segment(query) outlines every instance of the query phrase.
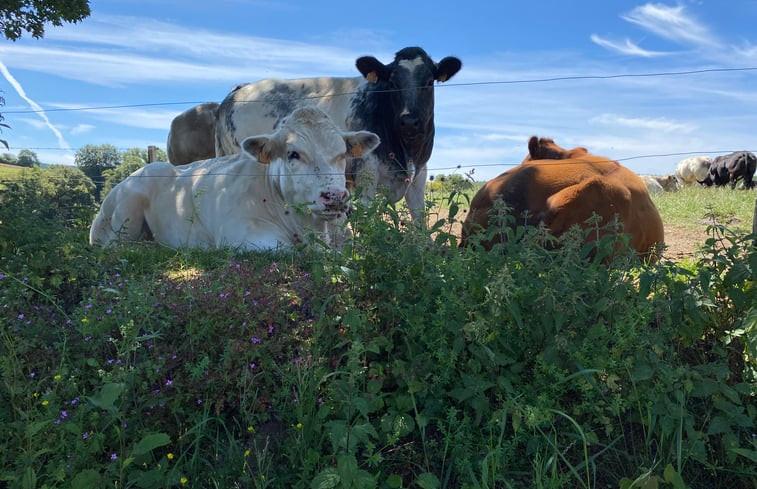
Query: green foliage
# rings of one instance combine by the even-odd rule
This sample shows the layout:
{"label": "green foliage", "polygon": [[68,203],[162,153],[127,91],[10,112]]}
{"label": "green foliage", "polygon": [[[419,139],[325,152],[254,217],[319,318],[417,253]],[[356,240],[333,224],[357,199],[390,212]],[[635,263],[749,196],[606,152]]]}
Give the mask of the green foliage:
{"label": "green foliage", "polygon": [[17,163],[17,156],[10,153],[3,153],[1,154],[0,155],[0,163],[5,164],[12,165],[16,165]]}
{"label": "green foliage", "polygon": [[[9,487],[199,487],[312,488],[751,487],[757,448],[754,438],[757,310],[757,253],[747,235],[714,226],[698,261],[685,267],[673,262],[643,265],[626,249],[627,236],[613,235],[586,246],[579,231],[562,237],[554,250],[540,245],[551,238],[542,229],[520,228],[491,252],[458,247],[451,220],[464,203],[456,193],[447,201],[448,216],[427,230],[414,227],[405,213],[380,202],[351,214],[356,236],[340,253],[299,249],[294,253],[174,250],[152,244],[101,250],[86,246],[86,221],[71,221],[64,235],[38,213],[19,214],[14,245],[25,253],[0,261],[0,452],[1,480]],[[45,281],[41,265],[66,269],[65,285]],[[0,213],[7,203],[25,208],[3,193]],[[11,240],[0,225],[0,243]],[[15,215],[13,211],[1,215],[4,223]],[[22,225],[37,231],[21,234]]]}
{"label": "green foliage", "polygon": [[26,149],[22,149],[18,154],[16,162],[17,165],[30,168],[35,167],[39,167],[40,163],[39,159],[36,153],[30,150]]}
{"label": "green foliage", "polygon": [[60,298],[64,301],[79,297],[79,272],[76,258],[80,252],[76,243],[85,241],[88,227],[93,215],[94,202],[93,195],[94,186],[89,178],[76,168],[63,166],[54,166],[44,170],[37,169],[25,170],[16,178],[0,182],[0,272],[13,277],[14,286],[2,291],[14,297],[13,302],[34,302],[44,298],[51,305],[59,308]]}
{"label": "green foliage", "polygon": [[114,145],[107,144],[97,146],[91,145],[87,145],[79,149],[75,155],[75,163],[79,169],[83,171],[95,184],[95,197],[97,201],[101,200],[102,193],[105,183],[104,173],[106,170],[113,169],[120,165],[122,161],[122,155]]}
{"label": "green foliage", "polygon": [[46,22],[56,26],[61,26],[64,22],[77,23],[90,15],[89,0],[68,0],[64,2],[53,0],[6,0],[0,8],[0,29],[7,40],[16,41],[26,32],[31,34],[34,38],[42,38],[44,34],[44,29]]}

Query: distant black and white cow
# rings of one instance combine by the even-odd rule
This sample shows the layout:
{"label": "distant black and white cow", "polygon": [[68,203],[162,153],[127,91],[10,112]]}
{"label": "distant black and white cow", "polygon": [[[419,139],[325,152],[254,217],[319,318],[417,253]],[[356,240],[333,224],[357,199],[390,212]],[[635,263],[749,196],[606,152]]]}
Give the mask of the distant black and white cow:
{"label": "distant black and white cow", "polygon": [[347,179],[363,189],[363,196],[373,197],[377,188],[383,188],[390,200],[396,202],[404,197],[416,220],[423,215],[427,164],[432,152],[435,131],[434,120],[434,81],[445,82],[457,73],[462,65],[457,57],[446,57],[436,64],[421,47],[408,47],[397,52],[393,62],[385,65],[371,55],[356,59],[356,67],[363,76],[351,78],[313,78],[293,80],[269,79],[239,86],[230,92],[220,106],[216,128],[216,156],[237,153],[242,140],[247,136],[273,130],[280,119],[298,106],[315,105],[321,108],[345,131],[366,130],[377,134],[381,140],[379,147],[367,157],[355,158],[348,162]]}
{"label": "distant black and white cow", "polygon": [[186,110],[172,120],[167,140],[167,155],[169,162],[175,165],[181,165],[192,162],[211,158],[215,156],[215,149],[214,145],[216,121],[219,104],[214,102],[208,102]]}
{"label": "distant black and white cow", "polygon": [[115,187],[105,198],[90,230],[90,243],[106,246],[118,242],[152,238],[156,241],[172,247],[214,248],[228,246],[251,250],[276,248],[302,242],[309,233],[318,234],[323,240],[340,239],[327,224],[341,218],[350,205],[345,176],[347,158],[366,155],[380,143],[378,136],[367,131],[342,131],[317,107],[304,107],[296,110],[282,121],[279,128],[272,134],[247,137],[241,141],[242,153],[176,166],[163,162],[152,163],[136,171]]}
{"label": "distant black and white cow", "polygon": [[698,180],[700,184],[708,186],[722,186],[730,183],[731,188],[735,188],[738,180],[743,179],[744,187],[750,189],[754,187],[753,177],[757,166],[757,158],[753,153],[745,151],[738,151],[726,155],[718,156],[714,158],[704,179]]}

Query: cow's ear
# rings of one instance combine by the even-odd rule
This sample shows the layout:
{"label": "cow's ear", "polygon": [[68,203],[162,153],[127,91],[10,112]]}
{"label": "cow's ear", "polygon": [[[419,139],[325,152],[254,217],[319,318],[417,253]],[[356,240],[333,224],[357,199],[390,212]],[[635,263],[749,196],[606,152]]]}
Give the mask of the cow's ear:
{"label": "cow's ear", "polygon": [[270,149],[270,138],[267,136],[254,136],[246,138],[242,141],[241,146],[242,151],[250,155],[254,159],[263,164],[268,164],[271,162]]}
{"label": "cow's ear", "polygon": [[540,148],[539,139],[537,136],[532,136],[529,140],[528,144],[529,154],[530,158],[534,160],[538,159],[539,151]]}
{"label": "cow's ear", "polygon": [[440,82],[445,82],[451,78],[461,69],[462,65],[461,60],[455,57],[444,57],[436,66],[436,80]]}
{"label": "cow's ear", "polygon": [[348,132],[344,134],[344,139],[347,146],[347,155],[350,157],[355,158],[363,156],[370,152],[378,146],[380,142],[379,136],[369,131],[358,131],[354,132]]}
{"label": "cow's ear", "polygon": [[357,59],[356,62],[356,66],[359,71],[369,82],[374,83],[380,80],[383,81],[387,81],[389,74],[389,68],[374,57],[370,56],[365,56]]}

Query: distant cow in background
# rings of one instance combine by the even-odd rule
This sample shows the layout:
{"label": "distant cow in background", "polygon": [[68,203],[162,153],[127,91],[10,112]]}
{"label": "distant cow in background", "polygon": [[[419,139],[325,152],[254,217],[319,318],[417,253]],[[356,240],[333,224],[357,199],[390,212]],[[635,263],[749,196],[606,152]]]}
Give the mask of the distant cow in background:
{"label": "distant cow in background", "polygon": [[753,178],[757,164],[757,158],[753,153],[745,151],[740,151],[725,155],[719,156],[714,159],[705,178],[697,181],[702,184],[708,186],[722,186],[730,183],[730,188],[735,189],[738,179],[743,179],[744,187],[749,189],[754,188],[754,183]]}
{"label": "distant cow in background", "polygon": [[208,102],[186,110],[175,117],[171,124],[167,140],[167,155],[169,162],[176,166],[215,157],[215,127],[219,104],[214,102]]}
{"label": "distant cow in background", "polygon": [[652,193],[672,192],[678,190],[678,183],[676,177],[669,174],[664,176],[650,175],[640,175],[640,176],[647,186],[648,190]]}
{"label": "distant cow in background", "polygon": [[695,184],[695,183],[704,179],[707,175],[712,160],[713,159],[707,156],[697,156],[683,159],[676,165],[675,175],[681,187]]}

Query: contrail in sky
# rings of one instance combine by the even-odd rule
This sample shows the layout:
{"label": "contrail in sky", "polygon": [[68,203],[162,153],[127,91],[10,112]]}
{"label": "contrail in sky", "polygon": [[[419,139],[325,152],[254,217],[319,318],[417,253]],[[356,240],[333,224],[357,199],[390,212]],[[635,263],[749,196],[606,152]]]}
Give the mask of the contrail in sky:
{"label": "contrail in sky", "polygon": [[27,96],[22,86],[9,71],[4,63],[0,60],[0,72],[8,82],[16,91],[20,97],[26,101],[36,112],[42,119],[47,127],[54,133],[58,140],[58,144],[62,149],[71,150],[71,148],[64,138],[60,131],[51,123],[42,107]]}

